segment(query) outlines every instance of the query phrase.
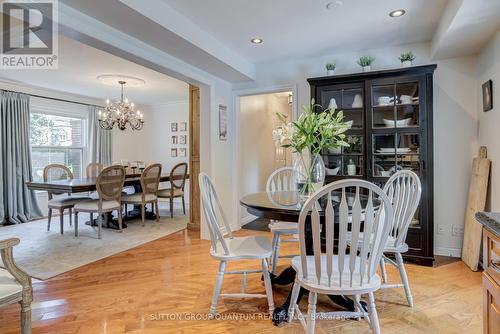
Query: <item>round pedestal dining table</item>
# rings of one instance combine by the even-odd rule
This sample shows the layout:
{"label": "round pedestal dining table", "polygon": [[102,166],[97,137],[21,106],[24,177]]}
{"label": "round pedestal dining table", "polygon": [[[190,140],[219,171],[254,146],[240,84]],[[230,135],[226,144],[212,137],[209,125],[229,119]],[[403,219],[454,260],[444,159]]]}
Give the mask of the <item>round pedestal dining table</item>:
{"label": "round pedestal dining table", "polygon": [[[240,204],[251,214],[260,218],[290,222],[298,222],[301,210],[305,202],[296,191],[276,191],[274,192],[262,192],[249,194],[240,199]],[[295,270],[290,266],[277,275],[271,273],[271,280],[273,285],[285,286],[293,283],[296,275]],[[287,297],[283,304],[275,309],[272,320],[275,325],[279,325],[287,320],[289,306],[291,299],[291,287]],[[350,298],[343,296],[332,296],[328,297],[336,304],[350,311],[354,311],[354,303]],[[307,255],[312,255],[312,235],[307,219],[306,222],[305,231],[306,249]],[[332,201],[335,209],[339,204],[341,199],[341,193],[332,192]],[[349,207],[354,201],[354,194],[346,193],[346,197]],[[362,207],[366,207],[367,197],[361,195],[360,198]],[[326,208],[326,197],[320,203],[321,208]],[[307,292],[301,288],[298,300]],[[374,199],[373,203],[375,207],[379,205],[378,200]],[[321,218],[324,214],[324,212],[320,208],[319,212]],[[324,244],[324,235],[322,235],[322,247]],[[366,304],[362,302],[363,307],[366,309]],[[338,236],[338,229],[334,234]],[[333,228],[337,229],[338,225]]]}

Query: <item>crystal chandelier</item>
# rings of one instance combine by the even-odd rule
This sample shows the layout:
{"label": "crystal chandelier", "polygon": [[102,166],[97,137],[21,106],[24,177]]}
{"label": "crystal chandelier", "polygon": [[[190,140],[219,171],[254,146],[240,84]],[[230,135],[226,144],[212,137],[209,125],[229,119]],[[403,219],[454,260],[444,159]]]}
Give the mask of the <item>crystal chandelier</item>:
{"label": "crystal chandelier", "polygon": [[122,131],[129,127],[133,130],[141,130],[144,124],[143,115],[139,110],[134,110],[134,103],[129,102],[129,100],[124,98],[123,89],[126,82],[121,80],[117,82],[121,85],[121,99],[113,102],[106,100],[106,106],[103,111],[100,110],[98,114],[98,119],[100,127],[107,130],[112,130],[115,126]]}

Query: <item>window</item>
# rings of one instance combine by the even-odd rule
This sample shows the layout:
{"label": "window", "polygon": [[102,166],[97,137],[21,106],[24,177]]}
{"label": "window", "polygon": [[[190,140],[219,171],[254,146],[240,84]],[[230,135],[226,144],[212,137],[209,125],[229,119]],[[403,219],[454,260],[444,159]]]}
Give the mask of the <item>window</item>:
{"label": "window", "polygon": [[69,116],[57,114],[52,114],[48,112],[38,112],[36,109],[31,111],[30,120],[30,132],[33,181],[43,181],[43,170],[45,166],[56,163],[65,165],[70,168],[75,178],[79,178],[83,177],[83,168],[85,160],[86,145],[85,144],[86,119],[78,116]]}

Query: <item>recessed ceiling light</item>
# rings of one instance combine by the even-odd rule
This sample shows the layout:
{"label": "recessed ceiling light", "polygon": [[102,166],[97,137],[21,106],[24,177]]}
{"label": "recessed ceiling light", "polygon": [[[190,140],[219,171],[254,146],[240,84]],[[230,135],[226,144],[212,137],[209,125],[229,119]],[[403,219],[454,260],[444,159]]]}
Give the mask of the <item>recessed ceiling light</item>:
{"label": "recessed ceiling light", "polygon": [[339,0],[335,0],[335,1],[328,2],[326,5],[326,9],[331,10],[337,7],[341,7],[343,5],[343,1]]}
{"label": "recessed ceiling light", "polygon": [[259,38],[252,38],[251,41],[251,43],[255,44],[259,44],[263,43],[263,39]]}
{"label": "recessed ceiling light", "polygon": [[398,9],[398,10],[391,11],[389,14],[390,17],[399,17],[403,16],[406,12],[406,11],[402,9]]}

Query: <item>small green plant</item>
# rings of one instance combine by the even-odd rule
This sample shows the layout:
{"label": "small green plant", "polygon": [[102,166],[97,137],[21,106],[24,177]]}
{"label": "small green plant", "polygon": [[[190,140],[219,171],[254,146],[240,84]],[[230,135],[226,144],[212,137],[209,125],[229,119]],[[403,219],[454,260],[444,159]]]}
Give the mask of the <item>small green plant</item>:
{"label": "small green plant", "polygon": [[357,63],[362,67],[369,66],[374,62],[375,58],[371,56],[361,56],[358,61]]}
{"label": "small green plant", "polygon": [[326,70],[331,71],[335,70],[336,67],[335,63],[327,63],[325,67],[326,67]]}
{"label": "small green plant", "polygon": [[408,61],[413,62],[415,59],[416,58],[414,54],[410,51],[409,52],[405,52],[400,55],[399,60],[402,62]]}

